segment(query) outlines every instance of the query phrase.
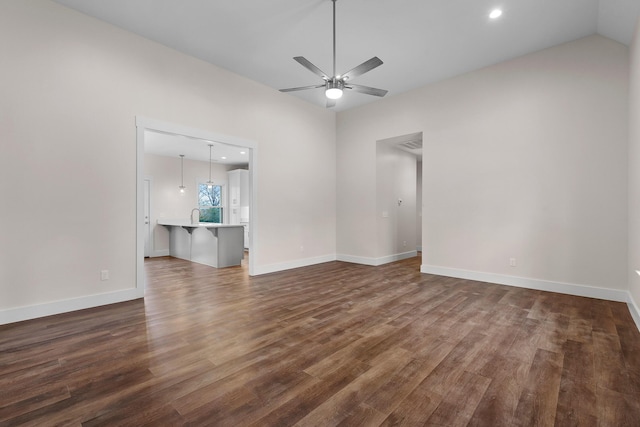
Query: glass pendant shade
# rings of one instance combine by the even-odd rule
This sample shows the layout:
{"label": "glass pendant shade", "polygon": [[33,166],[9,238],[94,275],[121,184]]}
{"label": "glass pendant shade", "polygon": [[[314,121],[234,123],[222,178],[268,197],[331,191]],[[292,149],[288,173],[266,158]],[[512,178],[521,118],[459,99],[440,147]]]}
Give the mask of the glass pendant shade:
{"label": "glass pendant shade", "polygon": [[341,89],[337,88],[330,88],[332,89],[327,89],[325,93],[326,97],[330,99],[338,99],[342,97],[343,92]]}

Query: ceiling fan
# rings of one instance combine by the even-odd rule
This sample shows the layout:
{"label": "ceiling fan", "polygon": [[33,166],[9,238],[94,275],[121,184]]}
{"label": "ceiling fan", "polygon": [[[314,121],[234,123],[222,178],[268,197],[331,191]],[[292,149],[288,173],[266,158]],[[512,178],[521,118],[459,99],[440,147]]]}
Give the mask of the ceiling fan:
{"label": "ceiling fan", "polygon": [[320,77],[324,80],[323,84],[299,87],[280,89],[281,92],[288,92],[321,88],[325,87],[325,94],[327,98],[327,109],[336,105],[336,100],[342,96],[344,88],[365,94],[382,97],[389,91],[381,89],[365,86],[353,84],[348,81],[354,78],[361,75],[383,64],[383,61],[376,57],[370,59],[341,75],[336,74],[336,0],[331,0],[333,3],[333,73],[331,77],[305,58],[301,56],[294,57],[293,59],[312,72]]}

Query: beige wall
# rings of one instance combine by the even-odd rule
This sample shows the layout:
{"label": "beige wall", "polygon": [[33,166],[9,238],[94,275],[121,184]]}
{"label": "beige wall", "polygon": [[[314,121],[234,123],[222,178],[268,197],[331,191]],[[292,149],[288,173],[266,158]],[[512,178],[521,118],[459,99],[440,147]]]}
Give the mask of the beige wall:
{"label": "beige wall", "polygon": [[[482,272],[493,278],[516,277],[626,291],[627,215],[627,120],[628,52],[625,46],[600,36],[591,36],[467,74],[339,114],[337,122],[338,224],[337,253],[363,257],[376,255],[376,227],[375,153],[377,140],[407,133],[423,131],[423,268],[444,268],[452,272]],[[516,258],[517,266],[509,266],[510,257]]]}
{"label": "beige wall", "polygon": [[[122,292],[122,299],[130,296],[136,280],[136,116],[143,117],[254,141],[259,148],[258,241],[253,253],[257,270],[279,268],[335,254],[335,113],[305,102],[45,0],[5,0],[0,3],[0,104],[0,187],[3,197],[0,215],[5,225],[0,245],[0,323],[20,319],[22,307],[46,306],[29,311],[30,317],[114,300],[100,296]],[[100,281],[101,269],[110,270],[110,281]]]}
{"label": "beige wall", "polygon": [[[630,68],[629,139],[629,232],[629,263],[628,267],[629,281],[629,289],[636,307],[640,307],[640,277],[634,270],[640,270],[640,22],[639,20],[630,49],[631,64]],[[640,317],[636,321],[640,325]]]}

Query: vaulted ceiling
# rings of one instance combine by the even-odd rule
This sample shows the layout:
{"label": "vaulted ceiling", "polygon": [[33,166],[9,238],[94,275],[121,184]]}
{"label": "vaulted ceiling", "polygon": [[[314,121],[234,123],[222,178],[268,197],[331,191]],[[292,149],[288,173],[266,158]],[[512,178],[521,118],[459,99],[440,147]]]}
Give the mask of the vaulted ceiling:
{"label": "vaulted ceiling", "polygon": [[[597,33],[628,45],[640,12],[639,0],[337,0],[337,73],[344,72],[377,55],[385,64],[353,80],[355,83],[389,90],[389,96],[555,45]],[[318,84],[323,81],[293,60],[293,56],[303,56],[327,73],[332,73],[332,2],[327,0],[54,0],[59,3],[277,89]],[[375,101],[380,98],[349,91],[337,103],[334,109],[340,111]],[[281,96],[296,96],[323,107],[326,100],[322,89],[291,93]],[[488,15],[495,8],[502,8],[503,16],[492,21]]]}

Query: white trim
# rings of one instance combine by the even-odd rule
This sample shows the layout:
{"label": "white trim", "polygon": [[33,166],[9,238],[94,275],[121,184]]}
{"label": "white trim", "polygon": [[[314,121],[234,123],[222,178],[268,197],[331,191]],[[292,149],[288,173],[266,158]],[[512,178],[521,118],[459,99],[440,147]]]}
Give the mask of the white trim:
{"label": "white trim", "polygon": [[0,311],[0,325],[29,320],[64,313],[117,303],[143,298],[145,293],[140,289],[128,289],[126,290],[88,296],[42,304],[22,307],[8,309]]}
{"label": "white trim", "polygon": [[378,265],[375,258],[367,257],[363,257],[351,255],[343,254],[337,254],[336,259],[339,261],[360,264],[365,265],[374,266]]}
{"label": "white trim", "polygon": [[627,292],[627,297],[628,295],[627,302],[626,300],[631,315],[639,331],[640,331],[640,310],[636,304],[631,294],[632,293]]}
{"label": "white trim", "polygon": [[248,237],[248,249],[251,255],[249,258],[249,276],[260,274],[257,271],[258,260],[260,259],[258,251],[259,246],[256,232],[258,223],[256,218],[259,218],[259,208],[257,195],[258,193],[258,178],[259,174],[258,159],[258,149],[257,144],[254,144],[250,151],[249,162],[249,193],[251,198],[250,203],[250,217]]}
{"label": "white trim", "polygon": [[266,274],[276,272],[319,264],[333,261],[337,261],[335,255],[326,255],[317,257],[301,259],[282,263],[273,264],[262,266],[257,267],[256,275]]}
{"label": "white trim", "polygon": [[157,257],[161,257],[170,256],[170,250],[168,249],[164,249],[160,250],[156,250],[152,252],[149,256],[151,258]]}
{"label": "white trim", "polygon": [[137,268],[136,283],[136,288],[144,288],[144,236],[141,229],[144,215],[142,179],[144,150],[144,130],[152,130],[214,141],[245,148],[249,150],[249,181],[251,198],[250,202],[251,224],[251,230],[249,234],[249,249],[253,255],[249,258],[249,275],[258,274],[255,267],[257,264],[256,257],[256,239],[258,227],[258,206],[257,202],[258,176],[258,146],[256,142],[236,137],[161,121],[136,116],[137,138],[136,142],[137,150],[137,193],[136,215],[137,241],[137,255],[136,264]]}
{"label": "white trim", "polygon": [[144,127],[137,125],[137,117],[136,120],[136,209],[135,225],[136,233],[136,278],[135,287],[144,297],[144,288],[145,284],[144,275],[144,235],[145,231],[144,222],[144,180],[143,169],[144,147]]}
{"label": "white trim", "polygon": [[621,302],[627,302],[628,298],[628,292],[624,290],[601,288],[587,285],[575,284],[520,277],[489,273],[442,267],[422,264],[420,271],[424,273],[492,283],[510,286],[532,289],[607,300]]}
{"label": "white trim", "polygon": [[[155,251],[154,234],[155,234],[151,223],[151,218],[153,217],[152,212],[151,203],[152,197],[151,195],[153,191],[153,177],[145,175],[143,178],[143,196],[144,198],[144,181],[149,181],[149,218],[148,216],[149,224],[149,245],[148,256],[152,257]],[[143,230],[143,237],[147,232],[147,230]],[[143,198],[143,203],[146,201]],[[148,227],[144,227],[145,229]],[[144,210],[144,204],[143,207]]]}
{"label": "white trim", "polygon": [[410,251],[408,252],[400,253],[377,258],[366,257],[362,257],[344,254],[338,254],[336,258],[339,261],[347,262],[366,265],[374,266],[378,266],[389,263],[417,256],[417,251]]}
{"label": "white trim", "polygon": [[192,136],[200,139],[204,139],[216,141],[231,145],[254,149],[258,147],[255,142],[237,137],[222,134],[200,129],[190,127],[148,118],[136,116],[136,126],[145,129],[160,131],[180,135]]}

